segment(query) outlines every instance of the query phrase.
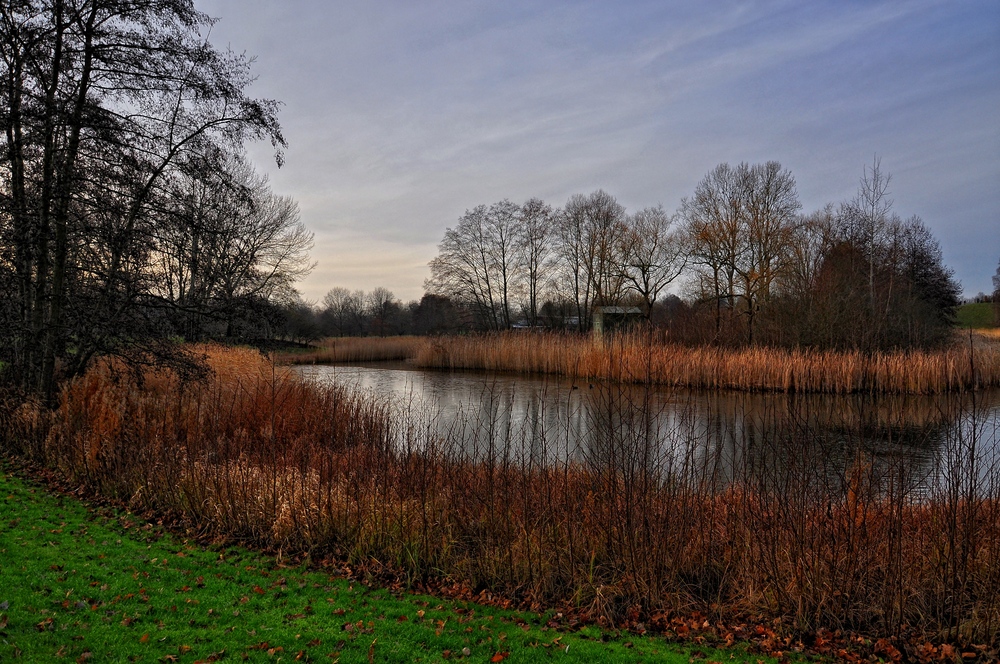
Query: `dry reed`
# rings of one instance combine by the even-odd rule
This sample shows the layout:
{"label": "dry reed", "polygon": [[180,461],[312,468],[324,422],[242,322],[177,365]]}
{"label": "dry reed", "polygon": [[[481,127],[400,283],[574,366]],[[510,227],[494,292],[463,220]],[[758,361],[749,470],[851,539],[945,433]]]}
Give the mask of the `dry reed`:
{"label": "dry reed", "polygon": [[[997,640],[1000,624],[1000,465],[995,458],[984,469],[976,451],[977,433],[951,441],[945,456],[953,478],[919,502],[907,491],[902,468],[886,470],[861,455],[845,466],[822,467],[824,459],[796,440],[775,440],[763,453],[783,462],[763,469],[745,462],[724,491],[701,478],[714,476],[718,457],[687,454],[680,470],[649,465],[649,443],[630,439],[628,431],[611,431],[599,459],[542,463],[517,454],[510,437],[491,439],[488,449],[473,454],[419,435],[419,428],[394,418],[384,404],[334,388],[303,383],[251,352],[203,348],[214,374],[207,383],[183,383],[167,372],[150,372],[140,384],[106,362],[66,388],[59,409],[49,416],[30,406],[5,413],[5,436],[45,441],[39,454],[73,481],[142,509],[183,515],[191,527],[263,547],[316,555],[334,555],[354,563],[378,562],[402,572],[412,581],[440,575],[538,607],[571,601],[607,625],[635,616],[662,627],[675,615],[697,610],[724,620],[752,614],[807,630],[823,627],[864,630],[881,634],[916,628],[943,640]],[[502,337],[473,346],[483,353],[520,353],[521,370],[611,371],[603,358],[580,356],[582,342],[559,337],[538,338],[529,344]]]}
{"label": "dry reed", "polygon": [[1000,345],[985,338],[938,351],[913,351],[867,354],[856,351],[822,351],[757,348],[740,349],[686,346],[653,342],[642,332],[615,336],[604,340],[562,334],[540,335],[511,334],[438,338],[418,351],[414,363],[425,368],[498,371],[557,374],[585,380],[606,380],[699,389],[790,392],[896,394],[934,394],[1000,385]]}
{"label": "dry reed", "polygon": [[1000,342],[1000,328],[982,328],[974,331],[975,334],[986,340],[996,342]]}
{"label": "dry reed", "polygon": [[280,353],[275,355],[275,361],[282,364],[315,364],[406,360],[415,356],[428,342],[428,338],[412,336],[398,336],[394,337],[339,337],[325,339],[316,350]]}

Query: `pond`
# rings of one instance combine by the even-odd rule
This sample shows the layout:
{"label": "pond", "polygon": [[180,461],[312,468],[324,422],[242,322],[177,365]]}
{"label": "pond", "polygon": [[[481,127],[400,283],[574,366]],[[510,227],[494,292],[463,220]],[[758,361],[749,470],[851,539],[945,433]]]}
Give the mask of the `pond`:
{"label": "pond", "polygon": [[431,446],[455,458],[536,468],[570,463],[618,473],[652,473],[663,480],[706,483],[718,489],[749,482],[760,488],[792,486],[843,494],[860,482],[880,492],[903,492],[917,500],[937,491],[961,491],[963,495],[1000,493],[1000,392],[934,396],[850,396],[703,392],[648,386],[573,381],[564,377],[417,370],[401,362],[366,365],[320,365],[295,368],[307,379],[347,386],[387,400],[401,423],[398,446],[421,449]]}

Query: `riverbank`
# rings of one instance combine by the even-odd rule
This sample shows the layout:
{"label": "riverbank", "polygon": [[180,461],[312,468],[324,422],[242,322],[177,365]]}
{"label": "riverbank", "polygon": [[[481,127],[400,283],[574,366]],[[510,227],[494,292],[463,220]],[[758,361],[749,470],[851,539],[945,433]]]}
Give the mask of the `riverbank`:
{"label": "riverbank", "polygon": [[644,333],[621,334],[601,340],[570,334],[509,333],[489,335],[423,338],[415,337],[329,339],[319,350],[276,355],[277,362],[293,364],[382,361],[408,359],[421,368],[553,374],[583,380],[604,380],[695,389],[838,394],[937,394],[1000,386],[1000,337],[978,331],[958,336],[951,347],[935,351],[907,351],[867,354],[855,351],[825,351],[749,348],[691,347],[657,341]]}
{"label": "riverbank", "polygon": [[[51,414],[27,404],[3,415],[2,430],[7,453],[37,460],[72,484],[151,514],[174,515],[195,532],[257,547],[388,570],[408,587],[449,579],[472,589],[486,589],[516,606],[570,606],[603,625],[655,625],[677,615],[703,614],[712,623],[735,624],[749,615],[802,637],[838,630],[942,644],[996,643],[1000,619],[1000,462],[979,457],[976,430],[944,441],[938,454],[951,472],[929,494],[911,495],[904,464],[871,463],[860,447],[830,466],[791,438],[757,446],[722,487],[680,467],[649,460],[651,450],[627,428],[610,430],[601,455],[542,464],[533,457],[507,457],[503,428],[486,421],[490,443],[472,452],[430,437],[386,409],[377,399],[301,381],[250,350],[202,348],[214,373],[208,383],[184,383],[164,372],[148,372],[141,382],[104,364],[67,387],[60,407]],[[781,459],[781,464],[758,465],[755,459]]]}
{"label": "riverbank", "polygon": [[40,486],[0,471],[0,659],[29,662],[78,661],[210,662],[223,660],[344,662],[497,661],[633,662],[638,660],[686,663],[694,659],[734,662],[777,662],[751,641],[726,648],[725,639],[699,623],[694,627],[708,644],[672,642],[662,636],[603,630],[561,616],[509,611],[487,605],[406,592],[351,575],[341,568],[302,564],[224,544],[209,546],[178,538],[132,513],[86,506],[74,498],[51,494]]}

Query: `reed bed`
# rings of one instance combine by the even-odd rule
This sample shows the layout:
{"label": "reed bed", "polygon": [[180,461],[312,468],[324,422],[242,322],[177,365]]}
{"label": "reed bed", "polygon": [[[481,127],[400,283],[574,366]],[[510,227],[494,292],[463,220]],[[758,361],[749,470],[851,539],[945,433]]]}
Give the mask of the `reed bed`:
{"label": "reed bed", "polygon": [[654,341],[650,335],[641,332],[617,335],[604,340],[574,335],[551,334],[547,335],[501,334],[484,336],[439,338],[419,350],[414,361],[420,367],[455,370],[463,369],[557,374],[585,380],[607,380],[698,389],[790,392],[896,394],[931,394],[999,386],[1000,382],[1000,345],[984,337],[971,343],[961,343],[945,350],[865,354],[857,351],[824,351],[748,348],[691,347]]}
{"label": "reed bed", "polygon": [[1000,327],[996,328],[983,328],[975,330],[974,333],[983,339],[994,342],[1000,342]]}
{"label": "reed bed", "polygon": [[301,352],[288,352],[275,354],[275,361],[282,364],[317,364],[408,360],[415,356],[429,341],[427,337],[407,336],[395,336],[393,337],[341,337],[325,339],[318,349]]}
{"label": "reed bed", "polygon": [[[879,634],[922,633],[936,640],[996,644],[1000,630],[1000,459],[981,455],[982,440],[998,433],[974,428],[950,441],[939,457],[948,479],[920,497],[911,494],[903,465],[876,463],[859,449],[847,464],[800,443],[813,436],[774,440],[743,457],[725,486],[715,481],[727,452],[705,453],[694,439],[679,438],[680,452],[665,460],[627,425],[609,431],[596,455],[543,462],[549,441],[527,454],[518,433],[491,426],[488,444],[471,450],[430,436],[419,423],[403,420],[386,404],[333,387],[304,383],[249,351],[204,348],[213,376],[205,383],[184,383],[167,372],[148,372],[141,383],[106,362],[66,387],[58,410],[49,414],[29,405],[3,412],[2,433],[8,450],[32,454],[78,484],[142,510],[178,515],[195,531],[313,557],[334,556],[355,565],[394,570],[411,583],[445,577],[476,591],[487,589],[531,608],[572,605],[605,625],[670,627],[671,617],[699,611],[721,621],[753,616],[799,631],[832,628]],[[540,355],[533,366],[545,367],[551,355]],[[36,449],[15,448],[22,441],[35,441]],[[781,464],[758,464],[762,457],[781,459]],[[624,393],[606,392],[609,405]]]}

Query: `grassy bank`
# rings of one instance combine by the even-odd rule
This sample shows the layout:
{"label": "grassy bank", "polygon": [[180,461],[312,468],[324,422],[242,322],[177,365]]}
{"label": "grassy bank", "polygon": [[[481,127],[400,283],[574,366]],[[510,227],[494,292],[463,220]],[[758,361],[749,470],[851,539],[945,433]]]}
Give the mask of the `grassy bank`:
{"label": "grassy bank", "polygon": [[960,306],[956,312],[957,322],[958,326],[962,328],[985,329],[997,328],[997,323],[994,303],[986,302],[984,303],[970,303]]}
{"label": "grassy bank", "polygon": [[415,356],[416,365],[427,368],[502,371],[557,374],[587,380],[608,380],[700,389],[826,393],[931,394],[1000,385],[1000,346],[995,337],[977,334],[971,343],[965,337],[946,350],[866,354],[860,352],[792,350],[765,348],[742,349],[683,346],[652,341],[642,333],[620,335],[601,341],[574,335],[541,335],[507,334],[472,337],[439,338],[423,347]]}
{"label": "grassy bank", "polygon": [[205,547],[178,540],[128,513],[88,512],[77,500],[57,497],[0,471],[0,660],[29,662],[74,661],[208,662],[217,661],[434,662],[448,660],[491,661],[500,654],[514,662],[625,662],[648,661],[686,663],[694,657],[718,661],[776,661],[738,648],[722,651],[706,646],[670,644],[667,640],[577,626],[545,616],[377,588],[335,572],[314,571],[233,547]]}
{"label": "grassy bank", "polygon": [[[998,432],[972,428],[940,443],[938,466],[922,469],[943,478],[925,493],[915,494],[906,463],[838,444],[824,451],[801,443],[814,438],[809,417],[802,417],[795,437],[755,442],[736,464],[693,441],[680,441],[677,456],[660,457],[639,428],[615,427],[590,458],[546,461],[546,449],[520,454],[512,433],[490,421],[488,445],[472,450],[432,438],[376,400],[301,382],[252,352],[206,348],[214,378],[205,384],[183,383],[166,373],[149,373],[139,382],[105,364],[67,387],[59,409],[50,414],[28,404],[6,412],[0,426],[9,453],[28,456],[52,468],[73,485],[129,504],[139,511],[179,517],[194,531],[317,559],[330,556],[354,566],[386,570],[413,587],[447,578],[477,592],[487,590],[520,606],[568,606],[606,626],[667,628],[675,617],[701,613],[714,623],[736,624],[748,615],[797,635],[816,635],[823,629],[855,631],[889,638],[910,634],[934,643],[995,644],[1000,633],[1000,459],[981,455],[981,441]],[[630,404],[609,402],[619,413]]]}

